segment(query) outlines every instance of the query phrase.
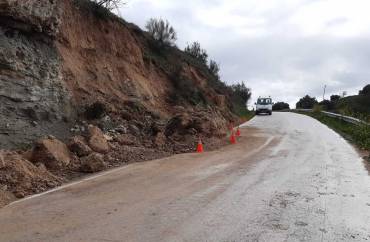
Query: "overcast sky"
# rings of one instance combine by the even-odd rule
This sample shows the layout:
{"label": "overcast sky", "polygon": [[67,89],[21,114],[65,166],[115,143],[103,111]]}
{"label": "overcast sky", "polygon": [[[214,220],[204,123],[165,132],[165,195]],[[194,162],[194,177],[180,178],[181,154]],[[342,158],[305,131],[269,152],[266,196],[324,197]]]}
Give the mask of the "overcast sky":
{"label": "overcast sky", "polygon": [[271,95],[275,101],[283,101],[295,106],[299,98],[306,94],[316,96],[318,100],[322,101],[323,86],[327,84],[327,98],[332,94],[338,94],[347,91],[349,95],[357,94],[358,90],[369,83],[370,65],[370,0],[227,0],[189,0],[185,1],[165,0],[128,0],[128,4],[119,11],[123,18],[144,28],[146,21],[152,17],[161,17],[169,20],[178,32],[178,38],[177,45],[182,49],[189,43],[197,41],[207,50],[211,58],[220,63],[222,80],[229,84],[244,80],[252,90],[253,94],[252,104],[258,96],[266,96]]}

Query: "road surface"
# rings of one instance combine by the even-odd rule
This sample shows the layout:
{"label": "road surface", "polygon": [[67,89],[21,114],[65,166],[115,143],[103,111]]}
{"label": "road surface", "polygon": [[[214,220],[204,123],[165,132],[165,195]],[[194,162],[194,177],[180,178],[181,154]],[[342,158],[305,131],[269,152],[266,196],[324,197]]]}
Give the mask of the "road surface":
{"label": "road surface", "polygon": [[0,210],[0,241],[7,241],[363,241],[370,240],[370,178],[363,161],[351,145],[325,126],[306,116],[290,113],[275,113],[271,116],[257,116],[242,129],[242,135],[237,145],[230,145],[218,151],[201,154],[184,154],[164,159],[130,165],[89,179],[40,196],[34,197],[14,203]]}

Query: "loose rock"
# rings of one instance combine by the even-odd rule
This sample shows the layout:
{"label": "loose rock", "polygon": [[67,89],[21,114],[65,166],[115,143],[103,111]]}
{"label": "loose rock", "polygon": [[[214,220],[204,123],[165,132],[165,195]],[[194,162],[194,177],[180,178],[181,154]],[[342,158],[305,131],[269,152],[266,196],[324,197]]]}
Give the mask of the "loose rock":
{"label": "loose rock", "polygon": [[109,150],[109,145],[105,137],[103,132],[98,127],[91,125],[88,127],[89,137],[88,144],[93,151],[104,154],[108,152]]}
{"label": "loose rock", "polygon": [[83,172],[92,173],[104,170],[107,167],[105,161],[104,163],[103,155],[97,153],[93,153],[88,156],[82,158],[82,162],[80,170]]}
{"label": "loose rock", "polygon": [[68,148],[69,148],[71,152],[75,153],[77,156],[81,157],[86,156],[92,153],[92,149],[85,143],[85,139],[81,136],[75,136],[71,138],[68,144]]}
{"label": "loose rock", "polygon": [[64,169],[69,165],[70,161],[70,154],[68,148],[64,143],[53,137],[48,137],[37,142],[32,152],[32,156],[31,161],[34,163],[42,162],[48,169]]}

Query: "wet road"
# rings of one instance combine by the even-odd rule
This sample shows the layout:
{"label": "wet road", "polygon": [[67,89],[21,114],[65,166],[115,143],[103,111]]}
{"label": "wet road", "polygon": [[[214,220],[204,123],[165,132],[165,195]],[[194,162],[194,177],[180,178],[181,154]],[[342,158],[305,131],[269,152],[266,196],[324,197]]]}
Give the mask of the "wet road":
{"label": "wet road", "polygon": [[275,113],[271,116],[257,116],[242,129],[242,136],[237,145],[228,146],[221,150],[202,154],[185,154],[150,162],[134,164],[53,192],[12,204],[0,210],[0,241],[363,241],[370,240],[370,178],[361,158],[349,144],[338,135],[318,122],[306,116],[289,113]]}

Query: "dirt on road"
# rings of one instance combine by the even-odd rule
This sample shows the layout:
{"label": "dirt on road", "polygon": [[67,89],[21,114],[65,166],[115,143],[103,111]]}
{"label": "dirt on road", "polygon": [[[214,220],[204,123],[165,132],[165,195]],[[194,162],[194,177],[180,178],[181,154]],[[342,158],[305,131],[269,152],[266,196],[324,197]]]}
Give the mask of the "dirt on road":
{"label": "dirt on road", "polygon": [[334,132],[315,120],[302,115],[286,113],[275,113],[271,116],[258,116],[242,128],[242,136],[237,144],[215,151],[202,154],[184,154],[144,163],[137,163],[101,174],[57,189],[53,191],[13,203],[0,210],[0,241],[365,241],[370,239],[370,179],[360,156],[351,145]]}

